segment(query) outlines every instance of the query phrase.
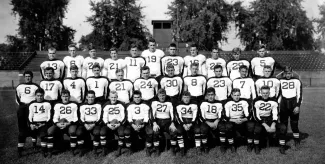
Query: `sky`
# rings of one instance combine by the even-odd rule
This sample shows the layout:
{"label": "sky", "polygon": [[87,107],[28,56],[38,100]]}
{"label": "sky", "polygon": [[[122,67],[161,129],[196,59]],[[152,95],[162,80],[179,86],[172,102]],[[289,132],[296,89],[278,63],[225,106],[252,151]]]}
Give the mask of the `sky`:
{"label": "sky", "polygon": [[[66,17],[63,21],[64,24],[71,27],[76,30],[75,37],[75,42],[78,42],[81,36],[89,34],[92,30],[91,25],[85,21],[87,16],[89,16],[92,14],[90,10],[89,0],[70,0],[70,1],[66,15]],[[145,16],[144,23],[147,27],[152,33],[152,28],[151,21],[153,20],[170,19],[166,14],[168,6],[172,0],[139,0],[137,2],[146,8],[143,9],[143,13]],[[10,4],[10,0],[0,0],[0,43],[6,42],[6,35],[13,35],[17,34],[18,24],[18,19],[13,16],[11,11],[12,7]],[[315,18],[319,17],[318,5],[324,4],[325,0],[304,0],[302,5],[307,12],[307,16],[310,18]],[[227,34],[228,38],[228,43],[222,43],[222,49],[229,50],[236,46],[241,45],[237,37],[236,39],[236,33],[232,25],[232,30]],[[246,6],[253,0],[242,0]],[[225,0],[231,3],[238,1],[239,0]],[[99,1],[101,0],[94,0]]]}

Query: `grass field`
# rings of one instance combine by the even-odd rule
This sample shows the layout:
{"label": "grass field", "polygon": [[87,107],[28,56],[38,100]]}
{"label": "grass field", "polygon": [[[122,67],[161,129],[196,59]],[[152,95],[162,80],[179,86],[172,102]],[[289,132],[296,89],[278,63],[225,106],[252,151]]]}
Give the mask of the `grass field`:
{"label": "grass field", "polygon": [[261,154],[257,155],[246,152],[246,147],[240,147],[235,155],[229,152],[223,155],[220,154],[219,147],[212,149],[209,154],[199,156],[195,155],[194,150],[190,150],[185,157],[173,156],[168,152],[163,152],[160,157],[155,158],[145,157],[145,152],[141,151],[133,154],[129,157],[122,156],[118,158],[115,158],[112,152],[105,157],[94,157],[92,153],[88,153],[83,157],[74,157],[68,152],[55,155],[51,158],[43,158],[39,152],[35,152],[31,147],[31,139],[28,138],[24,154],[29,154],[17,159],[16,153],[17,137],[18,132],[16,114],[17,105],[15,104],[13,91],[0,91],[0,164],[6,164],[31,163],[36,164],[53,163],[58,163],[62,164],[69,163],[77,164],[122,163],[162,163],[197,163],[255,163],[284,163],[288,164],[292,163],[309,164],[318,164],[325,163],[325,97],[325,88],[306,88],[304,91],[304,97],[303,104],[301,108],[300,123],[300,128],[301,132],[305,133],[308,137],[303,140],[298,148],[294,148],[292,139],[286,144],[292,147],[288,150],[286,155],[282,155],[278,152],[278,148],[273,147],[266,149],[262,149]]}

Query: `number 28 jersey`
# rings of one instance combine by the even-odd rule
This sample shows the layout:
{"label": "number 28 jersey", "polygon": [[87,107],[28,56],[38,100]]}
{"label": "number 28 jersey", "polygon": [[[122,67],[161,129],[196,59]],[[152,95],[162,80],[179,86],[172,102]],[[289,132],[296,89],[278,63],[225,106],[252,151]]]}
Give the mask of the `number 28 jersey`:
{"label": "number 28 jersey", "polygon": [[232,60],[228,61],[227,66],[228,76],[229,76],[231,80],[233,80],[239,77],[240,77],[239,68],[242,64],[243,65],[247,66],[248,69],[250,66],[250,65],[249,61],[248,61],[244,59],[240,59],[238,60]]}

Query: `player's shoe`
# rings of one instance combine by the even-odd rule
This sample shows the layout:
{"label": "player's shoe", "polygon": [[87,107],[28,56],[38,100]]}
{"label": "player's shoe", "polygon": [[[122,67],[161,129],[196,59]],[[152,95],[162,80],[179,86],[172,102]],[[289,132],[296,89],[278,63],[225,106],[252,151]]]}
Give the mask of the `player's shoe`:
{"label": "player's shoe", "polygon": [[185,155],[185,149],[184,148],[180,148],[180,153],[183,158]]}
{"label": "player's shoe", "polygon": [[46,148],[42,148],[42,153],[43,157],[47,157],[47,149]]}
{"label": "player's shoe", "polygon": [[23,156],[22,155],[23,148],[18,148],[17,153],[17,155],[19,158]]}
{"label": "player's shoe", "polygon": [[94,146],[93,150],[93,154],[96,156],[98,156],[98,151],[97,153],[98,147],[99,146]]}
{"label": "player's shoe", "polygon": [[196,154],[198,155],[202,155],[202,152],[201,147],[196,147]]}
{"label": "player's shoe", "polygon": [[285,154],[285,146],[280,146],[279,150],[281,154]]}
{"label": "player's shoe", "polygon": [[72,156],[75,156],[76,155],[75,148],[71,148],[70,153],[71,151]]}
{"label": "player's shoe", "polygon": [[172,156],[175,156],[176,154],[176,146],[171,146],[171,150]]}
{"label": "player's shoe", "polygon": [[226,153],[226,146],[225,145],[221,145],[220,148],[221,153],[224,154]]}
{"label": "player's shoe", "polygon": [[261,149],[259,145],[255,145],[255,152],[256,154],[260,154]]}
{"label": "player's shoe", "polygon": [[252,151],[254,147],[254,145],[252,144],[248,144],[247,147],[247,152],[252,152]]}
{"label": "player's shoe", "polygon": [[127,148],[127,150],[125,154],[127,155],[125,156],[129,156],[133,153],[132,152],[131,148]]}
{"label": "player's shoe", "polygon": [[146,154],[146,156],[149,157],[151,156],[151,149],[147,147],[145,148]]}
{"label": "player's shoe", "polygon": [[297,147],[300,145],[300,139],[294,139],[294,146]]}
{"label": "player's shoe", "polygon": [[122,151],[122,147],[120,146],[118,146],[118,148],[115,154],[115,157],[119,157],[120,156]]}
{"label": "player's shoe", "polygon": [[232,145],[231,144],[230,149],[232,153],[236,153],[236,149],[234,145]]}
{"label": "player's shoe", "polygon": [[154,157],[156,157],[160,156],[160,151],[158,146],[156,146],[155,145],[154,150],[153,154],[154,152]]}
{"label": "player's shoe", "polygon": [[83,147],[80,151],[79,157],[83,157],[86,153],[88,151],[84,148]]}
{"label": "player's shoe", "polygon": [[208,146],[207,148],[206,146],[203,150],[205,154],[208,154],[209,152]]}

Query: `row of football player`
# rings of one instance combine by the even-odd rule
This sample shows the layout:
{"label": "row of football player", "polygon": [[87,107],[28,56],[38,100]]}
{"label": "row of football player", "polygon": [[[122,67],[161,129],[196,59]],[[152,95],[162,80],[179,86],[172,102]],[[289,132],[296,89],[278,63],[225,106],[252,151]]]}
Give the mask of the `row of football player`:
{"label": "row of football player", "polygon": [[223,69],[222,76],[229,76],[231,80],[240,77],[239,71],[239,67],[243,65],[247,66],[252,77],[259,77],[264,76],[263,69],[265,65],[269,65],[273,70],[274,66],[282,68],[272,57],[266,57],[265,47],[263,44],[258,51],[259,56],[254,58],[249,62],[248,60],[240,58],[241,50],[238,48],[234,48],[232,52],[233,59],[227,62],[223,59],[219,57],[219,51],[217,47],[212,48],[211,57],[207,59],[204,55],[198,53],[197,47],[194,43],[190,49],[191,54],[183,58],[183,57],[176,55],[176,44],[172,43],[169,47],[169,55],[165,55],[163,51],[155,48],[156,44],[154,39],[149,40],[149,49],[142,52],[141,56],[139,56],[137,46],[132,43],[130,51],[131,56],[125,57],[125,59],[118,59],[118,52],[116,48],[110,49],[110,57],[104,61],[101,57],[96,57],[96,50],[94,46],[89,46],[89,54],[90,56],[84,59],[82,56],[76,54],[76,49],[75,45],[70,45],[69,50],[70,56],[66,56],[62,61],[55,58],[56,48],[49,48],[48,51],[49,60],[43,62],[40,66],[43,79],[45,75],[44,71],[46,67],[52,67],[55,71],[54,79],[62,79],[65,77],[72,77],[69,71],[72,65],[78,66],[79,70],[78,77],[82,77],[85,79],[94,75],[92,70],[95,63],[99,63],[101,75],[110,79],[111,80],[117,78],[115,73],[117,69],[123,69],[125,73],[125,79],[129,79],[133,82],[140,77],[141,67],[148,66],[151,68],[151,76],[156,77],[167,73],[166,67],[168,63],[172,64],[175,69],[175,75],[183,75],[183,77],[191,75],[190,65],[193,63],[197,63],[199,65],[198,69],[198,73],[203,75],[209,78],[214,76],[213,69],[215,65],[221,65]]}
{"label": "row of football player", "polygon": [[[181,102],[174,106],[166,94],[164,89],[158,89],[157,99],[153,100],[150,105],[146,103],[141,99],[142,95],[140,91],[134,91],[133,101],[126,106],[122,102],[118,101],[118,95],[116,91],[111,91],[109,95],[109,101],[103,105],[96,103],[95,92],[91,90],[87,92],[87,102],[79,106],[75,103],[70,101],[70,93],[67,89],[62,91],[61,102],[49,102],[44,99],[44,90],[40,88],[35,91],[36,100],[32,101],[27,107],[29,112],[28,117],[28,122],[33,144],[36,148],[37,136],[41,139],[42,155],[51,157],[55,140],[61,138],[64,133],[70,135],[70,146],[72,154],[82,156],[86,153],[87,149],[84,143],[88,139],[92,140],[93,146],[93,153],[98,156],[98,149],[102,148],[103,155],[107,156],[108,148],[113,145],[107,145],[108,141],[113,139],[116,134],[118,137],[118,148],[115,155],[120,156],[124,145],[127,149],[127,154],[132,153],[131,145],[135,144],[135,140],[130,137],[135,136],[140,136],[145,139],[146,155],[150,156],[153,152],[155,156],[159,156],[160,152],[160,138],[164,133],[168,133],[171,137],[170,141],[172,154],[175,155],[178,147],[181,157],[185,155],[187,144],[194,141],[198,155],[202,152],[208,152],[208,134],[212,133],[221,143],[220,149],[223,154],[228,148],[234,153],[239,145],[235,143],[236,132],[247,139],[247,151],[250,152],[254,149],[256,154],[261,154],[260,141],[262,137],[272,137],[276,136],[279,142],[281,154],[285,154],[285,138],[287,130],[285,124],[289,119],[284,120],[286,113],[278,112],[278,103],[269,97],[270,89],[268,86],[262,86],[262,96],[255,99],[253,103],[254,107],[253,111],[249,109],[249,101],[240,98],[241,93],[239,88],[232,89],[231,98],[224,103],[215,100],[215,92],[214,88],[207,88],[206,99],[199,105],[191,100],[191,94],[188,92],[183,92]],[[18,153],[21,157],[27,135],[19,134]],[[183,141],[188,138],[193,138],[187,142]],[[279,123],[278,116],[280,114],[281,123]],[[280,108],[284,110],[285,105]],[[91,139],[88,136],[91,135]]]}

